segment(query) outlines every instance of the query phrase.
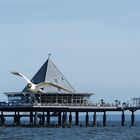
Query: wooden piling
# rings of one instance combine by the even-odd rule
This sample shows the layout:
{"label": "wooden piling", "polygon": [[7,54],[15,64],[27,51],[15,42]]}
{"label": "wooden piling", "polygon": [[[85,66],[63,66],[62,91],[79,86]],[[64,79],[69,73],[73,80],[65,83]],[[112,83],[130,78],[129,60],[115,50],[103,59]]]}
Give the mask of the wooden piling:
{"label": "wooden piling", "polygon": [[124,126],[125,118],[124,109],[122,112],[122,118],[121,125]]}
{"label": "wooden piling", "polygon": [[106,127],[107,126],[106,117],[106,111],[104,111],[103,118],[103,126]]}
{"label": "wooden piling", "polygon": [[96,112],[94,112],[93,119],[93,125],[95,128],[96,124]]}
{"label": "wooden piling", "polygon": [[75,125],[77,125],[78,127],[79,123],[79,112],[77,110],[75,113]]}
{"label": "wooden piling", "polygon": [[89,116],[87,111],[86,114],[86,127],[89,127]]}
{"label": "wooden piling", "polygon": [[59,112],[58,115],[58,125],[61,126],[61,112]]}
{"label": "wooden piling", "polygon": [[135,118],[134,111],[132,111],[131,120],[131,125],[134,126],[135,124]]}

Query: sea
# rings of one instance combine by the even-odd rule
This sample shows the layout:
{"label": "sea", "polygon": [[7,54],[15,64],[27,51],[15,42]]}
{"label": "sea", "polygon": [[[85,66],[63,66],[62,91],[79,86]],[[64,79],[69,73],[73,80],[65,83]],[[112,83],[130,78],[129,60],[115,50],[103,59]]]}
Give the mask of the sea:
{"label": "sea", "polygon": [[[135,125],[136,126],[131,126],[130,119],[131,116],[130,115],[126,116],[125,126],[121,126],[121,122],[120,117],[119,115],[108,115],[107,126],[108,127],[104,127],[101,125],[99,125],[95,127],[94,128],[91,121],[89,127],[87,127],[84,125],[85,121],[84,120],[84,116],[81,120],[83,121],[80,121],[81,125],[82,126],[77,126],[73,125],[69,128],[70,127],[61,128],[63,127],[55,128],[39,127],[35,128],[25,127],[0,127],[0,140],[140,140],[140,115],[136,115],[135,119],[136,120]],[[99,115],[97,120],[99,124],[102,124],[102,117],[100,116]]]}

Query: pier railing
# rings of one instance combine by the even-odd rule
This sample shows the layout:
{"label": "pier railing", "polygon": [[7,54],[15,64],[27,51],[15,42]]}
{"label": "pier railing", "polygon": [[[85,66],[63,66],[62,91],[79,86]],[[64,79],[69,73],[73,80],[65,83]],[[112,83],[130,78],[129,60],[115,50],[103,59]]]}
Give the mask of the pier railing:
{"label": "pier railing", "polygon": [[113,104],[106,103],[108,104],[93,103],[19,103],[17,104],[13,103],[11,104],[0,105],[0,107],[74,107],[72,108],[80,107],[82,108],[87,107],[92,108],[90,107],[95,108],[116,108],[121,107],[121,108],[125,106]]}
{"label": "pier railing", "polygon": [[15,107],[13,106],[18,107],[71,107],[75,108],[73,107],[77,108],[75,107],[81,108],[79,107],[83,108],[87,107],[88,108],[126,108],[131,107],[129,108],[134,107],[140,107],[140,105],[128,104],[123,104],[125,103],[121,104],[109,103],[103,103],[105,104],[99,103],[87,102],[85,103],[7,103],[0,105],[0,107]]}

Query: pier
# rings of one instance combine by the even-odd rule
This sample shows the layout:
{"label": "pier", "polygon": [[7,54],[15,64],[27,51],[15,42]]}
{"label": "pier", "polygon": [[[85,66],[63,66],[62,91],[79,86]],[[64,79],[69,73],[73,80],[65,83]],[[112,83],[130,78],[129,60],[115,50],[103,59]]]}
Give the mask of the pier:
{"label": "pier", "polygon": [[[4,93],[8,99],[8,103],[0,103],[0,126],[11,126],[35,127],[39,126],[44,127],[50,127],[53,125],[52,121],[52,117],[55,117],[57,120],[57,124],[54,126],[61,127],[70,127],[74,125],[82,127],[80,117],[82,113],[85,114],[85,122],[84,126],[88,127],[92,125],[94,127],[98,126],[97,116],[98,112],[102,114],[102,122],[101,126],[106,127],[107,125],[108,118],[107,114],[111,112],[119,112],[121,116],[120,125],[125,126],[125,112],[128,111],[131,113],[130,125],[133,126],[135,125],[135,112],[140,109],[140,98],[134,98],[132,107],[125,103],[122,104],[117,100],[112,104],[105,103],[102,98],[100,103],[91,103],[89,98],[95,94],[93,93],[88,93],[84,92],[80,93],[76,91],[51,60],[49,55],[47,60],[32,78],[31,81],[22,74],[18,72],[12,72],[13,75],[19,76],[25,79],[28,83],[22,91],[18,92],[8,92]],[[12,125],[10,125],[8,121],[7,122],[7,118],[12,118]],[[90,119],[89,114],[92,114],[92,120]],[[44,84],[47,80],[47,86],[43,86]],[[27,117],[23,124],[23,118]],[[40,83],[42,85],[39,87]]]}
{"label": "pier", "polygon": [[[55,127],[70,127],[74,125],[75,126],[81,126],[80,123],[80,114],[83,113],[85,114],[85,125],[83,126],[87,127],[91,126],[96,127],[97,125],[97,113],[102,113],[103,117],[101,126],[106,127],[107,125],[107,113],[112,112],[119,112],[120,116],[121,116],[120,125],[124,126],[125,124],[125,111],[130,111],[131,114],[130,125],[133,126],[135,125],[135,112],[140,109],[140,107],[129,107],[125,106],[125,107],[109,106],[105,106],[85,105],[77,105],[77,106],[70,104],[71,105],[63,104],[64,105],[57,104],[59,105],[53,104],[27,104],[23,105],[17,106],[12,105],[8,105],[0,106],[0,125],[3,126],[10,126],[7,121],[6,118],[12,118],[13,121],[12,126],[37,127],[37,126],[44,127],[50,127],[54,124],[51,121],[51,117],[56,117],[58,121],[55,125]],[[29,118],[24,121],[25,124],[21,123],[21,119],[24,117]],[[89,113],[93,115],[93,120],[89,120]],[[72,120],[73,116],[75,116],[75,120]],[[30,120],[27,123],[26,120]],[[89,123],[93,122],[92,123],[92,124]]]}

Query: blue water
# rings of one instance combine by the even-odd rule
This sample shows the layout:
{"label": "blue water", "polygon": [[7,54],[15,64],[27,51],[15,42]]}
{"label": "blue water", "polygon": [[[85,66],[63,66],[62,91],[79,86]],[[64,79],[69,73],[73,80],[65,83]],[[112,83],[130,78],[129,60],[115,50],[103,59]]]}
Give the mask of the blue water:
{"label": "blue water", "polygon": [[107,128],[102,127],[98,128],[100,127],[95,128],[91,127],[85,128],[87,127],[83,127],[61,128],[1,128],[0,131],[0,140],[94,140],[92,139],[97,140],[140,140],[140,127],[130,127],[124,126],[126,127],[105,127]]}
{"label": "blue water", "polygon": [[[136,121],[135,126],[130,126],[130,116],[127,116],[126,119],[125,126],[121,126],[120,117],[121,119],[120,115],[111,116],[108,116],[108,120],[112,120],[107,122],[108,126],[106,127],[92,127],[92,122],[90,127],[85,127],[84,124],[85,123],[84,121],[82,122],[83,126],[81,127],[77,126],[73,126],[70,128],[45,128],[47,127],[41,128],[33,128],[13,127],[0,127],[0,140],[140,140],[140,120],[139,122],[140,116],[136,116]],[[102,123],[102,117],[100,116],[97,118],[99,123]]]}

